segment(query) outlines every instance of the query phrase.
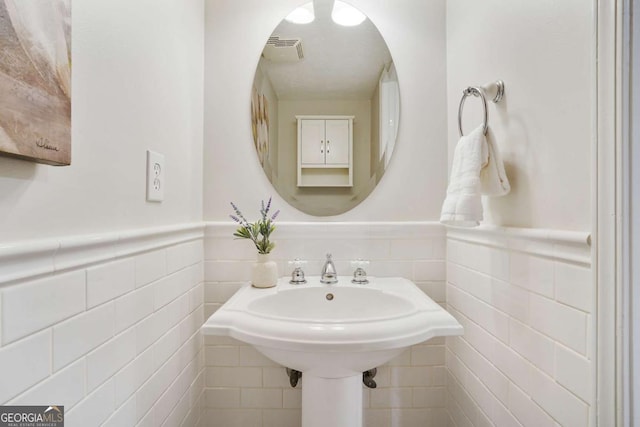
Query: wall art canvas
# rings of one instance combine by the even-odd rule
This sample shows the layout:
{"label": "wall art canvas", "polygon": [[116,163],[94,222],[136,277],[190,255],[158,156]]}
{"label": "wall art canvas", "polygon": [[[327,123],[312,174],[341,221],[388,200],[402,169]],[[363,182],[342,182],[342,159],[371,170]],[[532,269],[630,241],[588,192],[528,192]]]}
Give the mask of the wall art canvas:
{"label": "wall art canvas", "polygon": [[0,0],[0,154],[52,165],[69,165],[71,160],[71,0]]}
{"label": "wall art canvas", "polygon": [[252,90],[251,105],[251,115],[252,133],[254,142],[261,166],[264,166],[266,161],[269,159],[269,125],[270,127],[268,108],[269,108],[268,101],[265,95],[258,93],[254,85]]}

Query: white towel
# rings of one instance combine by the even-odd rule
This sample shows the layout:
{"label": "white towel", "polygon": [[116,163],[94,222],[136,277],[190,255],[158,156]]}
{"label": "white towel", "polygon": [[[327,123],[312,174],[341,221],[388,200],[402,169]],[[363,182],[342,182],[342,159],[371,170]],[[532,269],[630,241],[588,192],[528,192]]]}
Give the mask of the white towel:
{"label": "white towel", "polygon": [[509,193],[510,189],[510,184],[507,177],[499,150],[492,138],[482,138],[486,141],[488,149],[488,163],[480,170],[480,191],[482,195],[495,197],[498,196],[503,196]]}
{"label": "white towel", "polygon": [[483,217],[483,210],[481,200],[481,194],[496,196],[507,194],[510,188],[499,153],[492,141],[487,142],[481,126],[468,134],[462,137],[455,148],[449,186],[447,190],[447,195],[442,207],[440,222],[445,224],[468,227],[478,226]]}

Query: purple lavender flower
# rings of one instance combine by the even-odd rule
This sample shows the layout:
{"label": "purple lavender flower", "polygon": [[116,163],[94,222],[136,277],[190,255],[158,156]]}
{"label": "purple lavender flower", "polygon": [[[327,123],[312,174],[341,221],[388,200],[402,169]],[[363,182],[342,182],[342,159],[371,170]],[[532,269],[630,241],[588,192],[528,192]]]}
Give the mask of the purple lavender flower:
{"label": "purple lavender flower", "polygon": [[269,240],[270,235],[276,228],[273,222],[281,211],[276,211],[269,219],[268,214],[271,207],[271,196],[266,204],[261,200],[260,219],[254,223],[249,223],[235,204],[231,201],[231,205],[236,215],[230,215],[231,219],[240,225],[233,234],[236,238],[251,239],[260,254],[268,254],[274,248],[275,244]]}

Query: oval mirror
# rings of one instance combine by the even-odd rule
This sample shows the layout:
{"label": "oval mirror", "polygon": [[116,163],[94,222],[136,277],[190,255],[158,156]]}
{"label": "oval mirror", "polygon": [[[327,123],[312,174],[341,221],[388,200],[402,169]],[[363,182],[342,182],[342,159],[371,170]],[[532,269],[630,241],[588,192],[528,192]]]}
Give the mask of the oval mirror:
{"label": "oval mirror", "polygon": [[251,97],[251,119],[253,139],[261,166],[276,190],[289,204],[306,213],[318,216],[336,215],[352,209],[369,195],[384,174],[394,149],[399,124],[399,95],[397,75],[388,47],[377,29],[368,18],[347,4],[336,0],[315,0],[296,9],[278,25],[266,43],[256,70]]}

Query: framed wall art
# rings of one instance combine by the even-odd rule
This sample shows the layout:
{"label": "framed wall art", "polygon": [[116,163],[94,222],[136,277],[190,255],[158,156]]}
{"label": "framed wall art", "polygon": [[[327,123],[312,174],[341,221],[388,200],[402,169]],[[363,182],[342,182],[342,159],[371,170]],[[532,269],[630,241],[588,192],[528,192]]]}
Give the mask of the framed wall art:
{"label": "framed wall art", "polygon": [[52,165],[69,165],[71,161],[71,0],[0,0],[0,154]]}
{"label": "framed wall art", "polygon": [[263,94],[258,92],[254,85],[252,90],[251,105],[251,117],[252,133],[255,147],[259,158],[260,164],[264,167],[266,162],[269,160],[269,125],[270,127],[268,110],[269,106],[267,97]]}

